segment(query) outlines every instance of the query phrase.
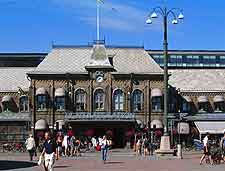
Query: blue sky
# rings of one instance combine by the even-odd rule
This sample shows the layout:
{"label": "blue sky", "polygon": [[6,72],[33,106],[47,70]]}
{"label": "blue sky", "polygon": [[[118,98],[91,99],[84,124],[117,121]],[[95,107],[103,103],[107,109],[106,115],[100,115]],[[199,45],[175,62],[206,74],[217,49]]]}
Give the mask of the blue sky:
{"label": "blue sky", "polygon": [[[153,7],[167,3],[168,8],[176,7],[184,9],[185,20],[177,25],[169,24],[169,49],[212,49],[225,50],[225,1],[195,0],[106,0],[101,10],[101,37],[106,39],[106,43],[112,45],[131,45],[140,46],[144,45],[146,49],[162,49],[162,20],[159,18],[155,20],[152,25],[145,25],[146,17]],[[0,52],[48,52],[51,48],[52,43],[60,45],[84,45],[96,39],[96,7],[95,0],[0,0]]]}

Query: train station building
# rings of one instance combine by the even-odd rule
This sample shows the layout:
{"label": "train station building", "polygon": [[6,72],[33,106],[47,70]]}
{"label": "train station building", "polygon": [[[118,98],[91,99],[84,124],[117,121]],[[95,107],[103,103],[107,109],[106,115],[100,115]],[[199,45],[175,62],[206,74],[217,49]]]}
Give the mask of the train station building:
{"label": "train station building", "polygon": [[[0,83],[0,98],[1,102],[0,119],[0,141],[23,140],[31,130],[36,133],[49,129],[63,128],[64,127],[71,126],[75,134],[80,135],[92,134],[95,135],[102,135],[109,131],[118,139],[116,146],[120,147],[124,146],[129,133],[133,132],[136,126],[149,127],[156,129],[163,130],[163,52],[159,50],[146,50],[142,47],[112,46],[99,43],[85,46],[53,46],[51,51],[47,54],[43,53],[29,54],[0,54]],[[215,134],[220,134],[223,132],[225,120],[225,51],[191,51],[193,50],[181,51],[178,50],[174,51],[169,51],[169,112],[169,124],[171,133],[175,135],[179,124],[179,133],[186,134],[201,138],[201,135],[207,132]]]}

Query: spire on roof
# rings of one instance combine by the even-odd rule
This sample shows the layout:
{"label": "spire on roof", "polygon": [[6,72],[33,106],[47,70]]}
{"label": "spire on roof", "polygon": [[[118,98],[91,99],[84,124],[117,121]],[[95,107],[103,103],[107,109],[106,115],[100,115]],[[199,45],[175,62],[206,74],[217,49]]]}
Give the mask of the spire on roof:
{"label": "spire on roof", "polygon": [[100,43],[97,43],[93,45],[92,53],[90,61],[86,66],[85,68],[88,70],[89,69],[99,69],[114,70],[114,68],[111,64],[108,57],[106,50],[105,45]]}

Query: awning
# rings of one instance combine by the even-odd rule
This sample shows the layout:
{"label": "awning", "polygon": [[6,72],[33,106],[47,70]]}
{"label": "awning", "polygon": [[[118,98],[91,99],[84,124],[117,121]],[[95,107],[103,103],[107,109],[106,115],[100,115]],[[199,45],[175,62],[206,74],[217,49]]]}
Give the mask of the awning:
{"label": "awning", "polygon": [[199,96],[198,98],[198,102],[201,103],[209,102],[208,101],[208,97],[206,96]]}
{"label": "awning", "polygon": [[154,128],[159,129],[163,128],[163,125],[161,121],[159,120],[152,120],[151,123],[151,128],[152,128],[156,127]]}
{"label": "awning", "polygon": [[202,121],[200,122],[194,122],[200,134],[206,134],[207,132],[213,134],[223,134],[225,129],[225,121]]}
{"label": "awning", "polygon": [[213,99],[214,102],[224,102],[224,97],[221,95],[216,95]]}
{"label": "awning", "polygon": [[59,88],[55,90],[55,97],[61,96],[65,96],[65,90],[63,88]]}
{"label": "awning", "polygon": [[7,102],[11,101],[12,97],[8,95],[5,96],[4,95],[1,101],[2,102]]}
{"label": "awning", "polygon": [[42,119],[38,120],[35,124],[35,130],[47,130],[48,128],[48,124],[46,120]]}
{"label": "awning", "polygon": [[190,96],[183,96],[183,99],[187,102],[192,102],[192,100]]}
{"label": "awning", "polygon": [[179,124],[178,122],[177,129],[178,133],[181,134],[189,134],[190,133],[190,129],[189,124],[184,122],[180,122]]}
{"label": "awning", "polygon": [[158,97],[162,96],[162,92],[159,88],[155,88],[151,90],[151,97]]}
{"label": "awning", "polygon": [[40,87],[42,88],[38,88],[36,91],[36,95],[42,95],[46,94],[46,91],[44,87]]}

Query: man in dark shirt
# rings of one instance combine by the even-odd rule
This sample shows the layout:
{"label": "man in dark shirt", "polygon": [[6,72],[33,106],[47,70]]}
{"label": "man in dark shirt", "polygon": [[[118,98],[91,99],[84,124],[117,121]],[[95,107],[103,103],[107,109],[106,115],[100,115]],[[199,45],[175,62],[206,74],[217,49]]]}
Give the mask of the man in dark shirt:
{"label": "man in dark shirt", "polygon": [[55,162],[56,146],[56,142],[51,139],[50,134],[51,133],[47,132],[45,134],[45,141],[43,145],[44,146],[43,153],[42,153],[44,156],[45,160],[44,165],[45,171],[53,171],[53,166]]}

